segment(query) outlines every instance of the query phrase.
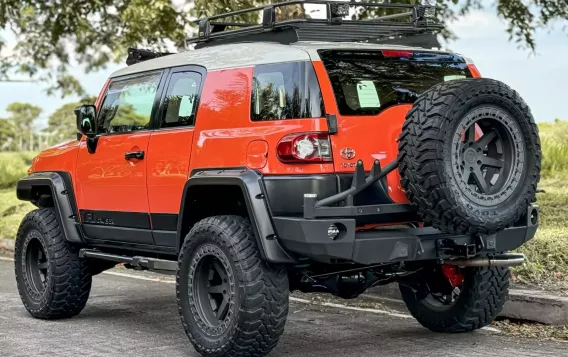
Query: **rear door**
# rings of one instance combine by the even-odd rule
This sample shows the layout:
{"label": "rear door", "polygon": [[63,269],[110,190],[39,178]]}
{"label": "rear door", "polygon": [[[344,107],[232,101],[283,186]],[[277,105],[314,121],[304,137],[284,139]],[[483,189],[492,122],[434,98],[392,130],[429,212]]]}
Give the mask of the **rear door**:
{"label": "rear door", "polygon": [[[370,170],[374,160],[379,160],[382,167],[396,159],[398,152],[397,140],[407,113],[411,108],[414,101],[420,94],[434,85],[444,81],[472,77],[465,61],[459,56],[444,53],[391,50],[375,51],[345,51],[320,51],[319,53],[330,81],[337,105],[338,119],[338,133],[332,136],[333,155],[336,172],[353,172],[357,160],[363,160],[366,170]],[[400,186],[400,178],[397,171],[387,175],[388,193],[390,198],[396,202],[406,202],[406,198]]]}
{"label": "rear door", "polygon": [[149,206],[155,244],[159,246],[174,247],[176,242],[177,221],[184,187],[189,177],[189,165],[193,143],[194,129],[199,97],[206,72],[204,68],[195,66],[172,68],[161,99],[160,111],[156,117],[156,130],[151,134],[147,158],[147,177]]}

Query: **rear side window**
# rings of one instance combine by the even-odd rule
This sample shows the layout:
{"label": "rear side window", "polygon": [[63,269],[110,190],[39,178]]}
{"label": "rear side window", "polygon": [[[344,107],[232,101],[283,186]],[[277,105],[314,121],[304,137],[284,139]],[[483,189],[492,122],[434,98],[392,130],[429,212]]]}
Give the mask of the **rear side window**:
{"label": "rear side window", "polygon": [[129,132],[148,129],[152,110],[161,75],[159,72],[122,80],[114,80],[110,85],[102,105],[100,113],[97,119],[98,133],[110,133]]}
{"label": "rear side window", "polygon": [[345,52],[335,53],[320,53],[320,54],[331,81],[339,111],[343,115],[375,115],[386,108],[394,105],[414,102],[419,95],[436,84],[446,81],[472,77],[466,63],[452,55],[429,55],[430,57],[416,59],[402,58],[384,58],[380,52],[372,53]]}
{"label": "rear side window", "polygon": [[324,117],[323,101],[319,85],[311,62],[291,62],[284,63],[260,65],[256,66],[254,71],[251,110],[251,120],[258,121]]}
{"label": "rear side window", "polygon": [[166,93],[160,128],[184,126],[193,126],[195,123],[196,103],[201,82],[201,75],[196,72],[186,72],[174,72],[171,76]]}

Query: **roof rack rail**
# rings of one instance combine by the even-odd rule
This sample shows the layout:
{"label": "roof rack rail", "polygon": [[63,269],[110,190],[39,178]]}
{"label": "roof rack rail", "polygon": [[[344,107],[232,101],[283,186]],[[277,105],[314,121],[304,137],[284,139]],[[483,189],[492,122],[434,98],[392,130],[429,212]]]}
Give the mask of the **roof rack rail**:
{"label": "roof rack rail", "polygon": [[[300,41],[323,41],[344,42],[371,41],[396,38],[433,33],[442,29],[443,25],[435,22],[436,9],[432,6],[422,5],[323,0],[294,0],[243,10],[235,11],[204,18],[194,21],[198,26],[197,36],[186,39],[186,45],[195,44],[195,48],[228,43],[269,41],[288,44]],[[362,20],[355,20],[350,18],[361,10],[381,12],[383,16],[378,16]],[[307,6],[318,12],[325,11],[325,17],[313,18],[305,12]]]}
{"label": "roof rack rail", "polygon": [[150,50],[134,48],[128,48],[128,56],[125,63],[129,66],[138,63],[148,60],[172,54],[168,52],[155,52]]}

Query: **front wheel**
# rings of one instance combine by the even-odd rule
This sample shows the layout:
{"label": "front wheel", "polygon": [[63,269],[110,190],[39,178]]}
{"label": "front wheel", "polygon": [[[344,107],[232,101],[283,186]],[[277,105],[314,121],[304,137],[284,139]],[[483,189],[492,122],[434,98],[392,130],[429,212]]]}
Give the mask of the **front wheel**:
{"label": "front wheel", "polygon": [[91,287],[91,273],[85,260],[79,258],[79,248],[66,241],[55,212],[54,208],[41,208],[28,213],[24,218],[19,228],[15,244],[15,271],[18,290],[22,301],[26,309],[33,317],[43,319],[54,319],[71,317],[80,313],[87,303]]}
{"label": "front wheel", "polygon": [[248,220],[238,216],[216,216],[204,219],[197,223],[188,234],[180,251],[177,279],[177,300],[183,326],[191,342],[199,353],[204,356],[265,356],[275,347],[283,331],[288,311],[289,288],[286,269],[268,264],[260,259],[255,237]]}
{"label": "front wheel", "polygon": [[[510,273],[507,267],[457,268],[453,266],[439,266],[427,274],[423,274],[423,279],[410,285],[400,284],[400,291],[410,313],[425,327],[436,332],[466,332],[478,329],[492,322],[502,310],[508,295]],[[444,273],[442,269],[447,269]]]}

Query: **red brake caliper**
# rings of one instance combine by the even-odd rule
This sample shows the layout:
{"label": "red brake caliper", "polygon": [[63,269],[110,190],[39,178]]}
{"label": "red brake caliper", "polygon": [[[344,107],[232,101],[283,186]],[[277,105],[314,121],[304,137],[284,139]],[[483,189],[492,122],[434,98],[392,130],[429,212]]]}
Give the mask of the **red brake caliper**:
{"label": "red brake caliper", "polygon": [[442,265],[441,268],[444,275],[449,280],[451,285],[454,287],[460,287],[462,284],[464,279],[463,275],[459,272],[457,266],[451,265]]}

